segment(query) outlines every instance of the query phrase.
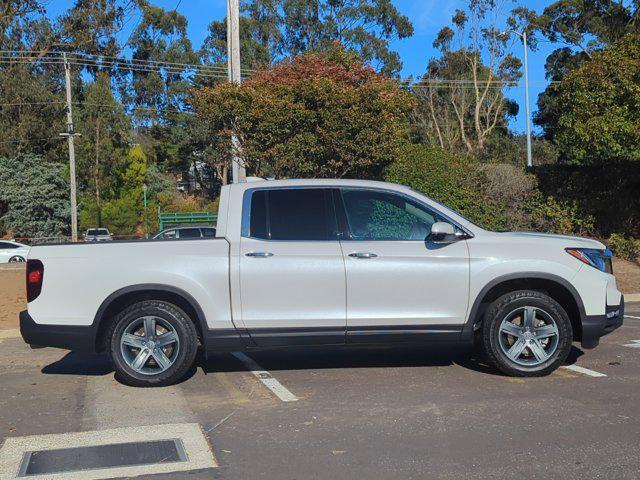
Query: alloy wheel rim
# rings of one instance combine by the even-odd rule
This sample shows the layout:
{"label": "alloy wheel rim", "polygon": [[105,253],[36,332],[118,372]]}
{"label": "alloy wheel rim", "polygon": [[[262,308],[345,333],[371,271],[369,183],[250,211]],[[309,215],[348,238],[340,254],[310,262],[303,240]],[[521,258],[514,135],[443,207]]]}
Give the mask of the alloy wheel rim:
{"label": "alloy wheel rim", "polygon": [[156,375],[169,369],[175,362],[179,353],[180,342],[177,332],[169,322],[157,316],[144,316],[136,319],[129,323],[122,335],[120,341],[120,347],[123,359],[130,368],[141,375]]}
{"label": "alloy wheel rim", "polygon": [[499,342],[502,351],[510,361],[522,366],[533,367],[541,365],[550,359],[557,350],[559,341],[559,332],[557,324],[553,317],[547,312],[537,307],[525,306],[514,310],[507,314],[502,321],[498,330]]}

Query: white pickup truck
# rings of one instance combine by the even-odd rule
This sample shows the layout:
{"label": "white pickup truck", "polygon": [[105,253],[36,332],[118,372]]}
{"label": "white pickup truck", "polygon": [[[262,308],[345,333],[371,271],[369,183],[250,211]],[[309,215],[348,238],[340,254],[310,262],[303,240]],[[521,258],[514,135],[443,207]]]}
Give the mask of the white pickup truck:
{"label": "white pickup truck", "polygon": [[199,348],[206,353],[289,346],[379,344],[417,342],[427,345],[433,342],[477,342],[493,365],[506,374],[520,376],[546,375],[565,361],[573,341],[581,341],[583,348],[595,348],[601,336],[622,325],[624,301],[611,270],[611,253],[598,241],[574,237],[528,233],[497,233],[482,229],[454,211],[409,188],[396,184],[350,180],[286,180],[239,183],[222,188],[215,238],[40,246],[31,248],[27,264],[28,310],[21,313],[20,323],[23,339],[32,346],[49,346],[89,352],[109,352],[119,379],[134,386],[163,385],[180,380],[194,363]]}

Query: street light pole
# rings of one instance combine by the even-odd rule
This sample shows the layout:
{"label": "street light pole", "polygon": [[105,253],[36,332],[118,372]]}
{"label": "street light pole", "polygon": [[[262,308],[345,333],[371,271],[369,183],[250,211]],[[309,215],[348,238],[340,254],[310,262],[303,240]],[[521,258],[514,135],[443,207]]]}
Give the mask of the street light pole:
{"label": "street light pole", "polygon": [[525,87],[525,102],[526,124],[527,157],[527,168],[532,168],[533,164],[532,159],[532,145],[531,120],[529,93],[528,57],[527,37],[526,30],[521,33],[514,30],[507,30],[500,33],[500,36],[512,33],[516,34],[522,39],[524,51],[524,55],[523,59],[524,65]]}
{"label": "street light pole", "polygon": [[142,188],[143,194],[144,215],[145,225],[145,238],[149,238],[148,231],[148,226],[147,205],[147,187],[146,183],[144,183]]}
{"label": "street light pole", "polygon": [[524,62],[525,84],[525,99],[526,121],[527,150],[527,166],[529,169],[533,167],[532,158],[531,131],[531,118],[529,94],[528,58],[527,37],[525,29],[522,34],[523,45],[524,47]]}

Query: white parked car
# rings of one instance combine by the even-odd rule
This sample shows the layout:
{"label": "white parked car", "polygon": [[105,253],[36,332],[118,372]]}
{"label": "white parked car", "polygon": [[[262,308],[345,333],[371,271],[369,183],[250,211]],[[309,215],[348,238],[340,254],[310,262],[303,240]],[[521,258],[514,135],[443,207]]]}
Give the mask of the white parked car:
{"label": "white parked car", "polygon": [[11,263],[26,262],[30,248],[29,246],[14,241],[0,240],[0,263]]}
{"label": "white parked car", "polygon": [[564,362],[574,340],[586,348],[596,347],[600,337],[622,325],[624,303],[611,270],[610,253],[597,241],[576,237],[530,233],[496,233],[480,228],[456,212],[404,186],[380,182],[347,180],[285,180],[233,184],[222,188],[216,235],[214,239],[39,246],[31,249],[27,269],[28,311],[21,312],[21,335],[28,344],[110,354],[119,379],[133,385],[162,385],[180,380],[192,365],[199,347],[206,353],[286,346],[388,344],[446,342],[480,344],[493,366],[512,376],[546,375]]}

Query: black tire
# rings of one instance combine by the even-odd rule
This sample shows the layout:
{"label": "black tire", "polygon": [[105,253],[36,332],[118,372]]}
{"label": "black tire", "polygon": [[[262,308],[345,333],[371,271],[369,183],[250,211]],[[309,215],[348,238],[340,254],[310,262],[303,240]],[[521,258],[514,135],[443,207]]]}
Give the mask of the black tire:
{"label": "black tire", "polygon": [[[186,313],[175,305],[164,301],[146,300],[134,304],[121,311],[114,319],[107,333],[108,349],[117,380],[127,385],[139,387],[151,387],[171,385],[182,380],[194,364],[198,349],[198,335],[195,326]],[[127,327],[140,318],[149,316],[157,317],[171,326],[174,330],[179,340],[179,348],[171,366],[158,374],[142,374],[133,369],[127,362],[121,349],[121,339]]]}
{"label": "black tire", "polygon": [[[482,326],[482,343],[483,349],[490,363],[502,372],[510,376],[523,377],[545,376],[557,369],[566,359],[572,346],[573,334],[571,322],[564,308],[552,298],[542,292],[529,290],[521,290],[508,293],[495,300],[487,309]],[[531,307],[551,317],[557,328],[555,349],[544,362],[534,357],[533,352],[529,347],[525,347],[521,356],[515,361],[508,357],[500,342],[510,341],[515,342],[516,338],[500,332],[502,322],[513,312],[525,307]],[[541,363],[533,365],[523,365],[517,362],[528,361]],[[526,356],[530,356],[530,360],[526,360]],[[542,314],[537,312],[534,316]]]}

